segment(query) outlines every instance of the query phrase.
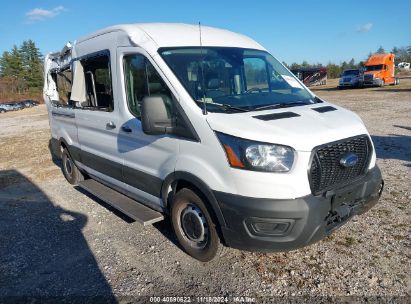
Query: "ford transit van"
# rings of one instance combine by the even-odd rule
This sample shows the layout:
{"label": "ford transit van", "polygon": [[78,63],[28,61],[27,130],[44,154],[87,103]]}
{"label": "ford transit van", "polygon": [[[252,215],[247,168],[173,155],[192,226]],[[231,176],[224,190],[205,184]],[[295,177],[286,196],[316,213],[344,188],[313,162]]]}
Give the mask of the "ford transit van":
{"label": "ford transit van", "polygon": [[328,103],[315,95],[260,44],[243,35],[216,28],[182,24],[134,24],[110,27],[68,44],[61,51],[45,56],[44,98],[47,105],[51,131],[51,148],[62,160],[62,170],[67,181],[83,188],[146,226],[168,217],[179,243],[188,254],[201,261],[210,261],[226,246],[247,250],[270,251],[284,251],[306,246],[322,239],[356,215],[363,213],[376,204],[382,191],[383,183],[372,141],[361,119],[355,114],[339,106]]}

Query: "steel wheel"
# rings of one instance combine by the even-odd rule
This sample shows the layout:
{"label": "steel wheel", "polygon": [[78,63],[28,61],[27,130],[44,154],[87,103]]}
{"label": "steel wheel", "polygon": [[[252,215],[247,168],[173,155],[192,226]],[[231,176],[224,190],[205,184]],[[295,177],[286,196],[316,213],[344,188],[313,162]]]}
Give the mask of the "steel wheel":
{"label": "steel wheel", "polygon": [[217,222],[214,220],[201,196],[189,188],[184,188],[177,192],[173,199],[171,210],[171,220],[176,237],[183,248],[187,253],[196,259],[205,262],[209,261],[222,252],[223,248],[217,230]]}

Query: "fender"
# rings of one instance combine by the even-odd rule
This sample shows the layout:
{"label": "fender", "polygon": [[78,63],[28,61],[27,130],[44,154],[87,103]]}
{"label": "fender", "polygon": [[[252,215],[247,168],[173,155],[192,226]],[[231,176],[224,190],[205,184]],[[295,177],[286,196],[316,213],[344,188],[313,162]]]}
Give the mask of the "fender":
{"label": "fender", "polygon": [[224,218],[217,200],[214,195],[212,190],[210,188],[205,182],[194,175],[190,173],[183,171],[176,171],[169,174],[164,181],[162,185],[161,192],[161,198],[167,206],[167,196],[169,187],[174,181],[183,180],[194,185],[197,189],[198,188],[205,197],[210,205],[221,227],[225,227],[226,225]]}

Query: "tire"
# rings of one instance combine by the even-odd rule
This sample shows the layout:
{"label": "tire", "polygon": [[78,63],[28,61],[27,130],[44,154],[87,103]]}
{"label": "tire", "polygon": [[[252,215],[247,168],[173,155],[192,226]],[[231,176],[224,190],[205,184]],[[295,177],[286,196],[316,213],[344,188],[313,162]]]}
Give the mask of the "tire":
{"label": "tire", "polygon": [[180,244],[186,253],[192,257],[202,262],[207,262],[211,260],[216,256],[222,254],[224,247],[221,243],[217,230],[217,223],[210,214],[203,199],[192,190],[187,188],[184,188],[177,192],[173,199],[171,207],[171,220],[174,232]]}
{"label": "tire", "polygon": [[0,113],[5,113],[6,111],[4,109],[0,109]]}
{"label": "tire", "polygon": [[84,180],[84,177],[75,164],[67,150],[68,149],[64,149],[62,153],[62,168],[63,174],[66,179],[69,183],[73,185],[77,185],[79,182]]}
{"label": "tire", "polygon": [[382,79],[379,86],[382,87],[384,87],[385,83],[384,79]]}

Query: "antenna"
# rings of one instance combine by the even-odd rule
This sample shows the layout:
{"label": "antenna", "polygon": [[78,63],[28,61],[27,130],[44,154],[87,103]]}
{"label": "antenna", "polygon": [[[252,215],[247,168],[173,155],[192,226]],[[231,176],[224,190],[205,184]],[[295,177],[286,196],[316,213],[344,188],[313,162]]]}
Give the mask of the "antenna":
{"label": "antenna", "polygon": [[202,96],[203,106],[203,114],[206,115],[207,115],[207,110],[205,96],[205,85],[204,70],[204,66],[203,68],[204,63],[204,59],[202,43],[202,35],[201,28],[201,24],[200,22],[198,23],[199,27],[199,31],[200,45],[201,61],[201,65],[202,83],[202,90],[203,98]]}

